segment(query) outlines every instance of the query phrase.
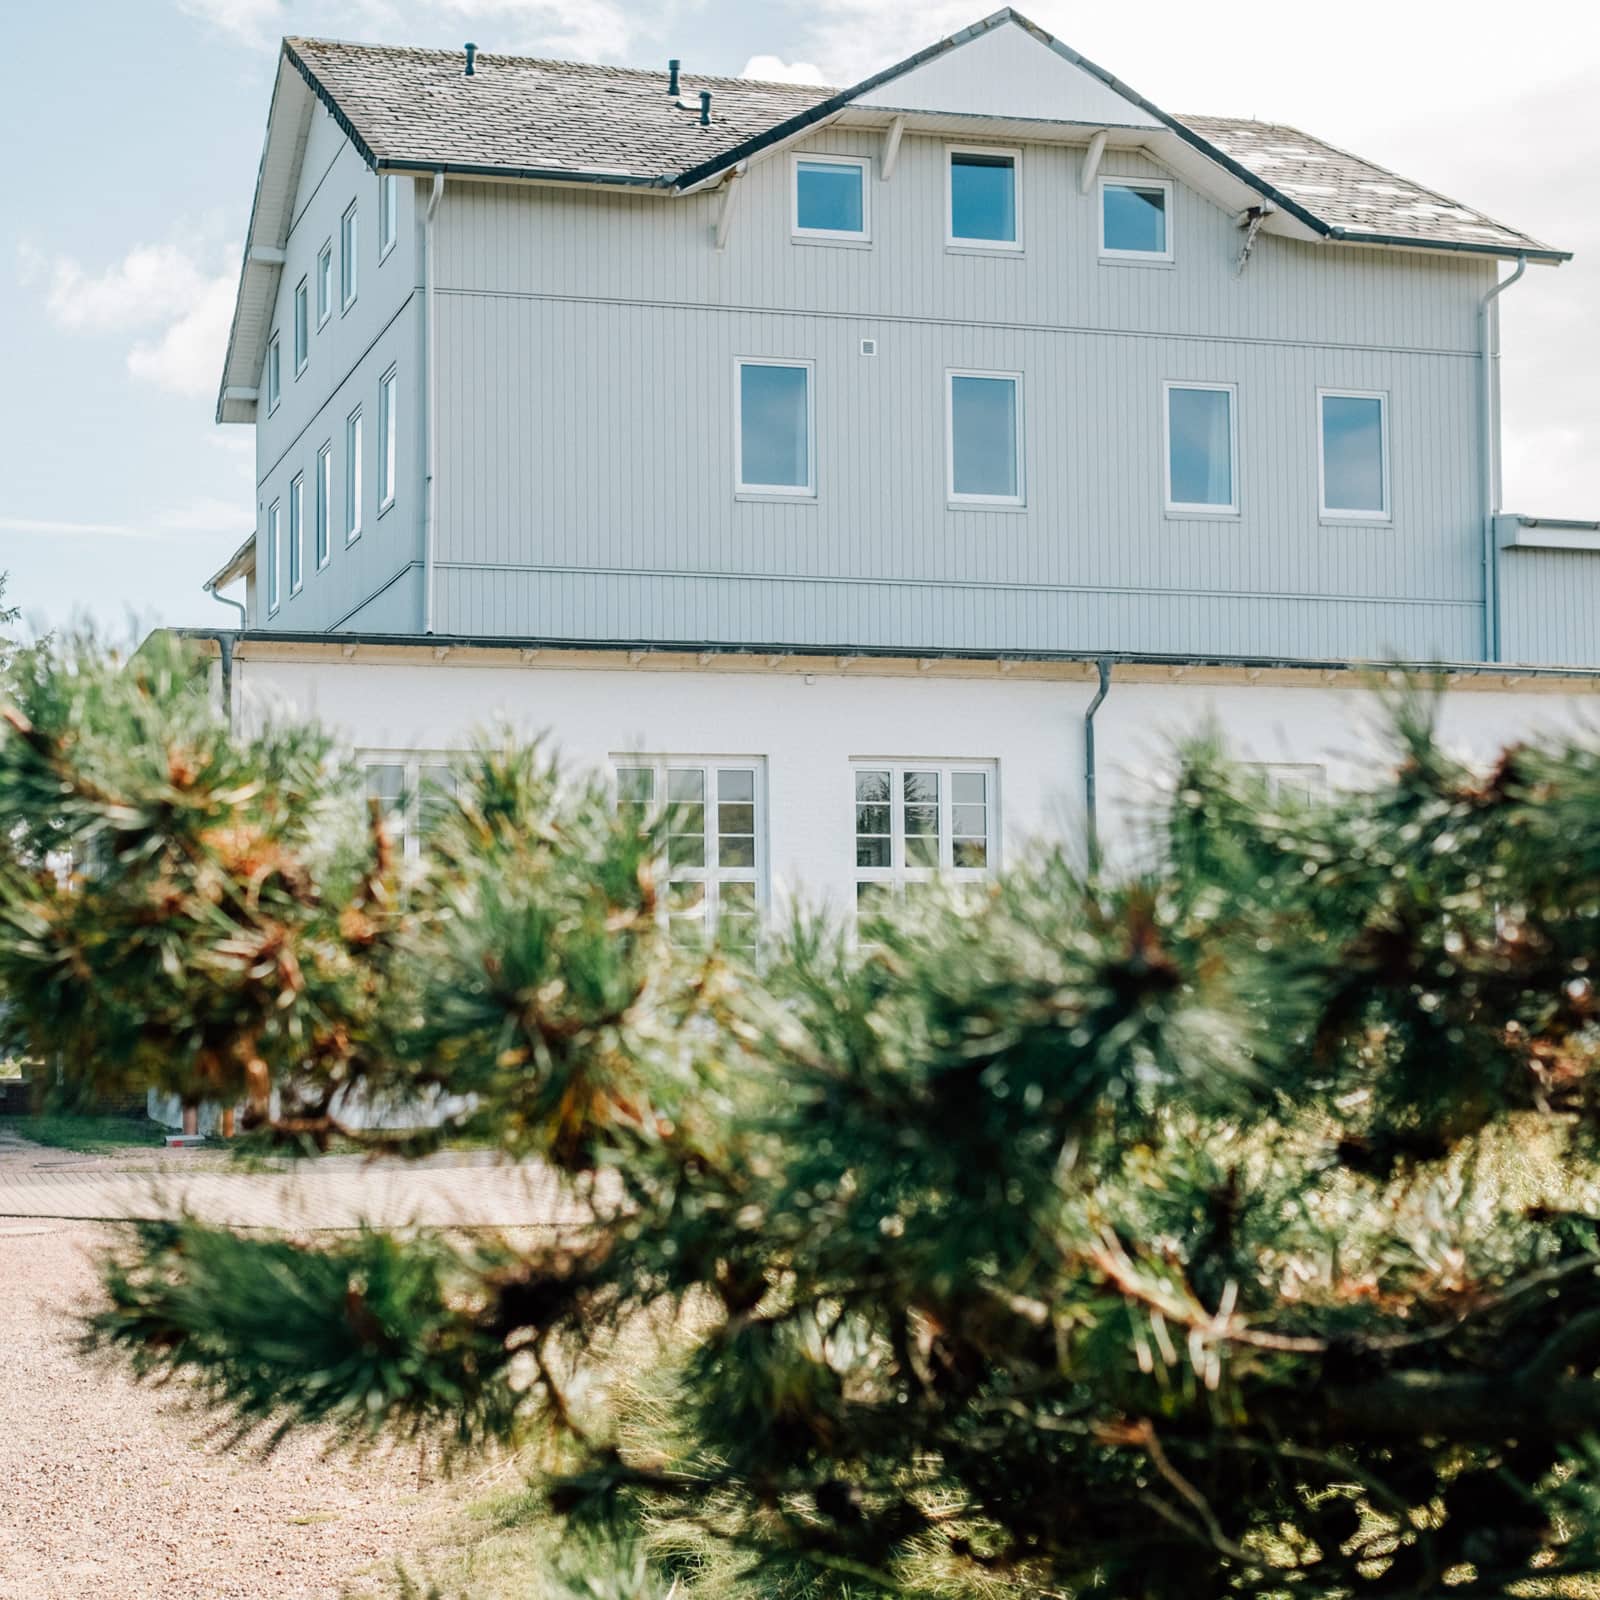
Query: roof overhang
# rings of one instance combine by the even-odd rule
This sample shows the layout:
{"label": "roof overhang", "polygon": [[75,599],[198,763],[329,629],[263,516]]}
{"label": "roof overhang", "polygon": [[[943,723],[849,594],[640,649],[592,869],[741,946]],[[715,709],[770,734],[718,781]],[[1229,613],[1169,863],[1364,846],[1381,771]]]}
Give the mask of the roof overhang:
{"label": "roof overhang", "polygon": [[204,582],[203,589],[214,593],[222,588],[252,574],[255,569],[256,537],[253,531],[220,569]]}

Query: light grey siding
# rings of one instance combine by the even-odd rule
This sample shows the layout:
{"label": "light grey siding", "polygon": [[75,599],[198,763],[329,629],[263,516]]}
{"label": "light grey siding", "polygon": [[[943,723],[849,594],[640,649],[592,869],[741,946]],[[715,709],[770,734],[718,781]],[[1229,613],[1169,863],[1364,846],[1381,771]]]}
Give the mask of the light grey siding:
{"label": "light grey siding", "polygon": [[[873,182],[870,248],[795,243],[789,233],[789,156],[758,163],[741,183],[726,251],[713,248],[720,195],[687,200],[450,183],[439,217],[439,630],[460,633],[916,648],[1083,649],[1316,657],[1471,657],[1481,631],[1474,312],[1493,266],[1443,257],[1335,250],[1262,236],[1241,275],[1234,219],[1176,185],[1172,267],[1114,265],[1098,260],[1098,191],[1078,192],[1080,151],[1030,145],[1022,154],[1020,257],[973,255],[945,248],[945,144],[908,135],[893,179]],[[818,491],[814,503],[747,501],[733,492],[737,356],[795,357],[815,361]],[[944,373],[953,367],[1022,372],[1027,507],[1014,511],[951,510],[946,499]],[[1240,516],[1178,518],[1163,511],[1163,382],[1175,378],[1238,385]],[[1371,527],[1318,519],[1317,388],[1381,389],[1390,397],[1393,521]],[[828,131],[806,147],[877,158],[878,137]],[[1105,176],[1158,173],[1139,156],[1110,152]]]}
{"label": "light grey siding", "polygon": [[[321,106],[313,117],[274,318],[281,348],[282,400],[269,415],[263,381],[257,428],[257,562],[262,601],[253,614],[255,625],[268,629],[315,631],[342,627],[420,557],[421,457],[414,386],[419,372],[421,327],[416,199],[411,179],[397,182],[396,244],[380,258],[378,181]],[[397,372],[396,490],[392,507],[379,514],[379,381],[391,366]],[[361,535],[349,544],[345,538],[345,498],[350,464],[346,447],[346,419],[359,406],[363,419]],[[319,571],[314,554],[314,482],[318,451],[326,445],[332,453],[329,560]],[[306,488],[303,581],[298,594],[288,584],[288,495],[294,476],[304,473]],[[283,506],[279,607],[267,613],[265,513],[275,499]],[[358,245],[357,294],[347,310],[340,303],[341,220],[353,202],[356,206]],[[309,357],[304,374],[295,375],[293,359],[293,294],[302,279],[307,281],[310,319]],[[315,312],[318,253],[331,242],[333,277],[331,313],[319,328]],[[396,631],[415,631],[421,610],[398,622]]]}
{"label": "light grey siding", "polygon": [[1600,667],[1600,552],[1508,548],[1500,551],[1499,572],[1502,600],[1502,657],[1508,662]]}

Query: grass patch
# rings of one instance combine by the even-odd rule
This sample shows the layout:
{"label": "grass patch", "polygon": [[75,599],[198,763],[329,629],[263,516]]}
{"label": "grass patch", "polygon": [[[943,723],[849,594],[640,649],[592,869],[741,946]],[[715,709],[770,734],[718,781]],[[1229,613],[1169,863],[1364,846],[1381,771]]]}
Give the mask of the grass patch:
{"label": "grass patch", "polygon": [[48,1147],[89,1154],[101,1154],[134,1147],[156,1147],[163,1143],[163,1129],[147,1119],[123,1116],[42,1112],[30,1115],[0,1118],[0,1130]]}

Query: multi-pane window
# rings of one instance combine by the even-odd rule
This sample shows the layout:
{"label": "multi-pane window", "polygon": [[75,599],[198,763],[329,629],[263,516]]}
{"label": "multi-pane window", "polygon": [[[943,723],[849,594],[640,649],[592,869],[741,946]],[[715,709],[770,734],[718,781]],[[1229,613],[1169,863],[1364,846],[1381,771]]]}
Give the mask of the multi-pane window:
{"label": "multi-pane window", "polygon": [[457,780],[452,766],[441,756],[392,755],[370,757],[363,761],[367,797],[378,800],[395,854],[413,858],[422,853],[457,791]]}
{"label": "multi-pane window", "polygon": [[296,474],[291,481],[289,495],[289,542],[288,546],[289,590],[292,596],[301,589],[303,581],[303,532],[304,486],[303,474]]}
{"label": "multi-pane window", "polygon": [[886,761],[858,763],[853,773],[857,900],[858,910],[868,911],[874,899],[943,874],[959,880],[983,877],[996,866],[994,768],[990,763],[954,764]]}
{"label": "multi-pane window", "polygon": [[1165,385],[1166,409],[1166,505],[1169,510],[1229,514],[1238,510],[1237,482],[1236,393],[1233,385],[1209,383],[1169,383]]}
{"label": "multi-pane window", "polygon": [[737,491],[806,497],[815,494],[813,433],[812,364],[744,358],[737,363],[739,398],[736,414]]}
{"label": "multi-pane window", "polygon": [[1272,796],[1290,798],[1301,803],[1310,803],[1323,799],[1328,791],[1326,767],[1317,763],[1300,763],[1278,762],[1264,763],[1242,762],[1241,769],[1260,775]]}
{"label": "multi-pane window", "polygon": [[397,235],[397,180],[395,174],[383,174],[379,180],[379,215],[380,261],[394,245]]}
{"label": "multi-pane window", "polygon": [[1386,396],[1381,393],[1319,390],[1319,451],[1322,512],[1324,516],[1386,521],[1390,514]]}
{"label": "multi-pane window", "polygon": [[308,282],[303,278],[295,288],[293,299],[293,341],[294,371],[297,379],[304,371],[308,361],[309,330]]}
{"label": "multi-pane window", "polygon": [[332,243],[330,239],[322,247],[317,259],[316,284],[316,304],[317,324],[319,328],[326,322],[331,314],[332,304]]}
{"label": "multi-pane window", "polygon": [[353,204],[344,214],[341,220],[340,237],[340,275],[341,309],[347,309],[355,300],[358,290],[358,246],[357,207]]}
{"label": "multi-pane window", "polygon": [[330,523],[332,480],[332,449],[331,441],[320,447],[317,456],[314,501],[314,540],[316,565],[319,570],[327,565],[330,558]]}
{"label": "multi-pane window", "polygon": [[958,503],[1014,505],[1023,503],[1019,407],[1020,379],[1014,374],[951,372],[947,381],[948,491],[951,500]]}
{"label": "multi-pane window", "polygon": [[952,147],[948,153],[948,241],[951,245],[1008,250],[1020,249],[1017,196],[1018,155],[1017,151]]}
{"label": "multi-pane window", "polygon": [[269,414],[277,408],[281,394],[281,361],[279,337],[273,332],[268,344],[266,360],[266,381],[267,403]]}
{"label": "multi-pane window", "polygon": [[379,428],[378,473],[379,508],[380,512],[393,503],[395,493],[396,451],[396,403],[397,383],[395,369],[391,369],[380,379],[378,424]]}
{"label": "multi-pane window", "polygon": [[865,242],[869,237],[869,161],[860,158],[812,156],[793,157],[793,232],[797,237]]}
{"label": "multi-pane window", "polygon": [[266,523],[266,568],[268,609],[269,614],[277,610],[280,602],[280,502],[274,500],[268,508]]}
{"label": "multi-pane window", "polygon": [[674,937],[693,942],[714,933],[726,944],[747,949],[756,943],[764,856],[761,822],[761,766],[753,761],[713,761],[641,758],[616,762],[618,814],[635,818],[641,826],[657,817],[665,819],[666,888],[665,913]]}
{"label": "multi-pane window", "polygon": [[345,478],[345,537],[348,544],[359,536],[362,526],[363,498],[363,416],[359,407],[347,417],[345,436],[346,469]]}
{"label": "multi-pane window", "polygon": [[1169,226],[1172,185],[1164,181],[1139,181],[1103,179],[1101,183],[1101,256],[1114,259],[1122,257],[1147,261],[1171,261],[1172,254]]}

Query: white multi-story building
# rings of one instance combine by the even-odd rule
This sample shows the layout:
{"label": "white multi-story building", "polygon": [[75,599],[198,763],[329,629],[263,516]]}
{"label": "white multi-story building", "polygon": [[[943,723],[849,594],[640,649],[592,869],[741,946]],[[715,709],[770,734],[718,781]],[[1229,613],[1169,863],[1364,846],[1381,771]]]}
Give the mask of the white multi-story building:
{"label": "white multi-story building", "polygon": [[987,873],[1036,837],[1111,835],[1136,818],[1174,737],[1215,718],[1242,755],[1307,788],[1359,780],[1372,769],[1378,716],[1370,663],[1441,665],[1446,735],[1471,752],[1581,718],[1599,672],[1600,528],[1500,513],[1496,297],[1527,268],[1559,265],[1564,253],[1290,127],[1167,112],[1008,9],[845,91],[464,53],[285,40],[279,64],[217,416],[257,431],[256,531],[210,587],[245,581],[243,630],[217,638],[235,716],[314,715],[338,731],[418,825],[432,772],[493,722],[550,733],[572,762],[611,770],[623,801],[701,804],[702,834],[674,850],[681,907],[717,923],[769,914],[799,889],[840,906],[930,872]]}

